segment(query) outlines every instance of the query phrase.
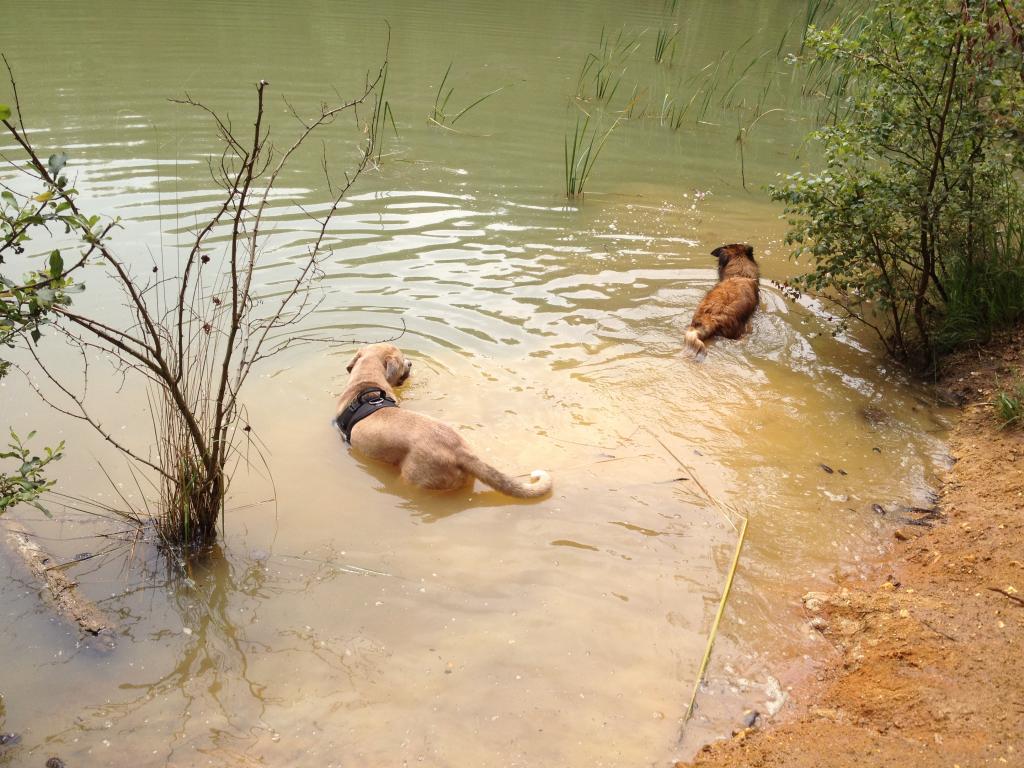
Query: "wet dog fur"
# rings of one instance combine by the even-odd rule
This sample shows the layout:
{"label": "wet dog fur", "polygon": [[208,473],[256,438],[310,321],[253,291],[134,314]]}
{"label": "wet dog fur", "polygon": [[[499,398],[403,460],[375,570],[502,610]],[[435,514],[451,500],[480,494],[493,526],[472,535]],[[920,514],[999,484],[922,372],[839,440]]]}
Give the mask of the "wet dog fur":
{"label": "wet dog fur", "polygon": [[[542,470],[534,470],[528,483],[509,476],[482,461],[454,429],[427,416],[402,408],[384,408],[353,425],[350,437],[351,446],[364,456],[399,467],[402,478],[413,485],[432,490],[453,490],[466,486],[474,477],[504,494],[519,498],[534,498],[547,495],[553,486],[550,475]],[[360,349],[347,367],[350,376],[345,389],[339,399],[337,414],[341,413],[364,388],[379,387],[395,399],[394,389],[408,378],[412,365],[397,347],[384,343],[366,346]]]}
{"label": "wet dog fur", "polygon": [[739,338],[745,330],[748,321],[755,311],[759,302],[759,269],[754,259],[753,249],[750,245],[737,243],[721,246],[711,253],[718,261],[719,282],[709,291],[699,305],[685,335],[685,344],[700,360],[706,352],[705,341],[715,336],[722,336],[733,339]]}

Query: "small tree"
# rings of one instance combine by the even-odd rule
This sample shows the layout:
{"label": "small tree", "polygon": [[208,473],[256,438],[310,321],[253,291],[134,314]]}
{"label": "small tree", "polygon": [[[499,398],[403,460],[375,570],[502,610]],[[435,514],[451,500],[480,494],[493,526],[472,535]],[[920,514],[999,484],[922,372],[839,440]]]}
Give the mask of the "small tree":
{"label": "small tree", "polygon": [[[70,295],[84,287],[74,282],[72,274],[83,266],[85,258],[66,266],[60,249],[53,249],[43,257],[43,267],[23,275],[10,276],[0,271],[0,348],[12,348],[19,338],[27,336],[30,343],[37,343],[42,334],[42,328],[51,318],[54,307],[70,305]],[[0,267],[5,267],[10,256],[21,256],[35,235],[48,236],[50,226],[60,224],[60,217],[66,210],[46,185],[21,194],[3,184],[0,193]],[[12,429],[7,449],[0,451],[0,460],[9,461],[14,468],[12,472],[0,472],[0,514],[19,503],[29,503],[48,514],[38,498],[54,484],[44,476],[44,467],[62,457],[63,442],[54,448],[45,447],[43,456],[32,452]],[[62,171],[67,159],[62,152],[50,156],[46,165],[52,177],[68,197],[75,195]],[[7,125],[12,116],[11,107],[0,103],[0,121]],[[8,373],[10,363],[0,358],[0,379]]]}
{"label": "small tree", "polygon": [[[126,325],[75,310],[57,299],[48,306],[56,330],[80,349],[99,349],[125,374],[137,374],[150,387],[155,450],[131,446],[102,427],[80,387],[55,374],[31,344],[24,345],[38,369],[49,382],[48,391],[31,384],[45,401],[65,414],[88,423],[116,448],[156,475],[160,500],[157,526],[163,543],[189,551],[208,548],[215,540],[229,482],[231,462],[243,455],[242,444],[250,439],[250,428],[243,420],[239,395],[254,366],[294,342],[289,330],[303,321],[318,303],[312,288],[329,248],[328,227],[356,178],[372,163],[386,105],[383,98],[387,58],[356,98],[337,104],[324,103],[308,117],[286,106],[299,125],[297,138],[281,150],[273,146],[265,119],[267,81],[258,83],[252,129],[247,138],[234,130],[230,120],[186,95],[179,103],[206,113],[223,141],[223,153],[211,159],[211,172],[225,195],[206,220],[196,227],[174,273],[163,275],[156,265],[141,269],[137,258],[120,254],[112,237],[119,220],[87,215],[60,170],[42,161],[22,122],[4,118],[3,125],[24,154],[25,162],[16,167],[46,189],[37,199],[79,244],[76,265],[96,263],[122,292],[132,320]],[[279,177],[302,146],[346,115],[352,115],[359,139],[354,165],[339,182],[329,171],[325,150],[322,164],[328,200],[319,214],[309,214],[311,241],[290,282],[263,298],[252,282],[262,254],[263,217]],[[50,277],[63,270],[52,260]],[[17,104],[17,85],[10,79]]]}
{"label": "small tree", "polygon": [[[874,4],[855,23],[808,31],[807,47],[813,65],[833,69],[831,82],[842,84],[840,98],[830,93],[830,102],[846,105],[816,136],[824,147],[824,168],[816,173],[796,173],[770,190],[772,197],[785,203],[791,227],[787,240],[796,246],[795,257],[808,257],[813,269],[800,279],[805,287],[828,294],[855,319],[873,328],[894,357],[919,363],[931,361],[944,344],[943,328],[950,315],[978,310],[990,324],[1024,311],[1024,295],[1004,289],[1009,279],[1024,289],[1024,253],[1018,221],[1023,209],[1017,177],[1023,158],[1021,9],[1017,2],[922,0],[885,0]],[[993,290],[1010,304],[992,307]],[[987,302],[985,312],[970,303]]]}

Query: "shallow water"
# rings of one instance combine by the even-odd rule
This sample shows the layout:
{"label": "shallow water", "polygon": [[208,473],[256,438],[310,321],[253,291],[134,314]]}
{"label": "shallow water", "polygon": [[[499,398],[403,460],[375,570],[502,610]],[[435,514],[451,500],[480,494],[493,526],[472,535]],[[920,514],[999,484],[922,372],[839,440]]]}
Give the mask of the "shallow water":
{"label": "shallow water", "polygon": [[[762,306],[746,339],[716,343],[701,366],[682,356],[681,336],[694,307],[716,277],[709,251],[723,241],[753,242],[766,278],[783,279],[795,271],[780,240],[785,226],[760,189],[795,166],[808,121],[794,109],[795,87],[776,80],[781,111],[761,119],[744,149],[742,189],[735,125],[778,63],[758,68],[735,88],[739,106],[715,109],[675,134],[654,119],[626,121],[612,134],[580,205],[567,205],[562,193],[562,137],[576,119],[570,102],[581,63],[605,29],[647,30],[623,80],[650,88],[693,77],[711,62],[742,69],[721,53],[741,18],[749,59],[774,48],[805,3],[685,3],[672,70],[650,62],[653,30],[668,18],[661,2],[624,11],[613,3],[386,5],[393,40],[389,92],[400,135],[390,136],[381,166],[364,176],[332,227],[321,305],[303,332],[337,342],[297,346],[266,364],[247,392],[248,418],[262,442],[271,480],[259,460],[235,474],[222,557],[183,578],[147,547],[97,537],[117,525],[66,509],[52,523],[21,512],[60,558],[110,551],[73,567],[82,587],[120,621],[119,647],[108,656],[79,646],[9,559],[1,559],[0,730],[21,732],[23,745],[0,756],[0,764],[36,765],[52,753],[88,765],[660,765],[692,748],[681,723],[737,536],[730,507],[750,515],[746,549],[717,652],[758,685],[774,674],[767,648],[802,642],[791,595],[880,551],[889,525],[870,506],[923,503],[943,452],[944,419],[921,391],[877,359],[867,338],[840,332],[818,305],[789,302],[765,280]],[[55,1],[44,17],[28,6],[6,10],[0,45],[14,66],[39,146],[67,148],[88,205],[125,217],[118,248],[136,254],[141,269],[172,260],[191,223],[217,200],[204,163],[215,142],[205,121],[164,100],[186,91],[247,122],[256,78],[300,107],[353,87],[379,58],[384,34],[379,5],[312,3],[299,12],[284,3],[105,3],[101,10]],[[351,455],[329,422],[355,340],[388,337],[405,327],[399,343],[415,363],[402,404],[454,424],[488,461],[517,474],[546,467],[556,479],[553,497],[534,504],[512,503],[481,487],[443,496],[405,489],[392,472]],[[69,441],[60,488],[89,499],[142,504],[131,474],[102,445],[41,406],[15,377],[4,381],[3,422]],[[293,269],[310,230],[296,205],[322,202],[317,152],[303,159],[276,205],[259,289],[271,296]],[[106,424],[142,446],[148,440],[145,396],[94,366],[90,386]],[[506,87],[447,132],[425,121],[442,75],[453,58],[453,101],[464,105],[492,89]],[[730,731],[749,692],[712,684],[726,704],[705,706],[687,728],[709,736]],[[95,272],[80,303],[118,316],[116,299]],[[63,41],[59,60],[39,60],[33,41],[45,33]],[[349,150],[347,127],[326,148],[340,164]],[[273,102],[274,130],[290,131],[282,104]],[[77,358],[51,345],[52,354],[71,372]],[[713,664],[713,681],[731,677]]]}

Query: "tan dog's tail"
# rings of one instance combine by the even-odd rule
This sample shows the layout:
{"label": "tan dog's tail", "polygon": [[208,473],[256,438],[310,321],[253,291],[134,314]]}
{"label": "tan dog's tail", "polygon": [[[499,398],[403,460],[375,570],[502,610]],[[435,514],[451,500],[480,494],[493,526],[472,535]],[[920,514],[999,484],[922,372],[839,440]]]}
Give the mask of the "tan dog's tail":
{"label": "tan dog's tail", "polygon": [[685,332],[685,345],[692,351],[698,360],[702,358],[706,353],[706,346],[703,341],[697,328],[692,327]]}
{"label": "tan dog's tail", "polygon": [[477,478],[486,484],[506,495],[518,498],[534,498],[544,496],[552,490],[552,480],[549,474],[542,470],[536,470],[531,473],[530,482],[522,482],[505,474],[484,462],[478,457],[467,450],[459,455],[459,465],[461,469]]}

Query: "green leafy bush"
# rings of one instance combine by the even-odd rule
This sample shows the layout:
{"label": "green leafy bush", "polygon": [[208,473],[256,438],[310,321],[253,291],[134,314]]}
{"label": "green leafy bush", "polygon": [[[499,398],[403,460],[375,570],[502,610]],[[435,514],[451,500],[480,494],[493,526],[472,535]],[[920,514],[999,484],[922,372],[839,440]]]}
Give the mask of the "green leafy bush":
{"label": "green leafy bush", "polygon": [[814,134],[823,147],[824,167],[818,172],[793,174],[771,189],[772,198],[785,203],[791,226],[788,236],[796,257],[809,259],[811,269],[802,279],[803,287],[829,296],[853,318],[873,328],[893,356],[922,366],[934,361],[936,355],[965,342],[977,340],[1024,312],[1024,255],[1019,224],[1024,211],[1018,173],[1024,165],[1022,38],[1018,30],[1020,5],[940,0],[883,0],[856,18],[808,33],[806,51],[812,65],[832,73],[825,81],[838,84],[827,96],[834,108],[830,121]]}

